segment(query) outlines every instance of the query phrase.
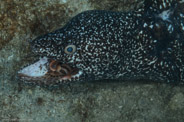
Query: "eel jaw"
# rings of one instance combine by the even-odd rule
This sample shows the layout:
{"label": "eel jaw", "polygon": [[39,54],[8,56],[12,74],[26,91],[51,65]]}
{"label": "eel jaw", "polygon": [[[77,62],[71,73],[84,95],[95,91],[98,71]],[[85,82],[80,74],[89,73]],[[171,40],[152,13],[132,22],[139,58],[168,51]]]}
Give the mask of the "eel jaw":
{"label": "eel jaw", "polygon": [[46,58],[48,57],[42,57],[44,58],[40,58],[39,61],[36,62],[26,67],[25,67],[19,71],[18,70],[18,75],[20,79],[24,81],[25,83],[39,85],[47,85],[45,86],[58,85],[64,83],[69,83],[73,81],[78,81],[83,73],[83,72],[76,68],[69,66],[71,65],[65,64],[61,64],[60,62],[53,60]]}

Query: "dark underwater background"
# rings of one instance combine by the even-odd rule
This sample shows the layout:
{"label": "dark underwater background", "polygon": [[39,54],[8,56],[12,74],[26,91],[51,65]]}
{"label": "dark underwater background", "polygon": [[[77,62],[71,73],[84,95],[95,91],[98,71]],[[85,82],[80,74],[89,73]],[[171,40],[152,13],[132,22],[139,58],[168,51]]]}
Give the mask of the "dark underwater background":
{"label": "dark underwater background", "polygon": [[68,85],[64,85],[56,89],[48,89],[37,86],[30,86],[22,84],[17,78],[17,71],[23,66],[35,59],[30,50],[28,40],[33,39],[38,36],[55,30],[64,25],[70,19],[77,14],[83,11],[97,9],[103,10],[126,11],[134,10],[143,5],[143,0],[25,0],[0,0],[0,122],[33,122],[31,121],[38,122],[184,122],[184,86],[160,83],[155,83],[148,81],[124,81],[110,80],[81,83],[75,83]]}

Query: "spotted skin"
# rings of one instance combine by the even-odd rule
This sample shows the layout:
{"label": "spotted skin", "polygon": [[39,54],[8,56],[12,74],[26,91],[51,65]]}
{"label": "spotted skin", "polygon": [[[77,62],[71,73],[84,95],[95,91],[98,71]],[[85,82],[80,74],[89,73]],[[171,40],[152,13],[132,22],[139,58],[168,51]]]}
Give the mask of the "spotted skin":
{"label": "spotted skin", "polygon": [[[124,13],[122,12],[118,12],[98,10],[86,11],[79,14],[72,18],[64,27],[60,29],[37,38],[31,41],[31,46],[34,52],[42,56],[46,56],[64,63],[70,64],[71,66],[76,67],[84,73],[78,78],[69,80],[70,82],[81,81],[89,81],[105,79],[118,79],[129,80],[140,79],[177,83],[184,83],[184,10],[182,6],[184,6],[184,2],[181,0],[146,0],[143,7],[137,10]],[[64,52],[64,48],[69,45],[76,45],[76,50],[74,54],[69,55]],[[61,84],[67,81],[59,80],[61,81],[54,81],[49,85],[56,85]],[[35,84],[39,84],[40,82],[35,82]]]}

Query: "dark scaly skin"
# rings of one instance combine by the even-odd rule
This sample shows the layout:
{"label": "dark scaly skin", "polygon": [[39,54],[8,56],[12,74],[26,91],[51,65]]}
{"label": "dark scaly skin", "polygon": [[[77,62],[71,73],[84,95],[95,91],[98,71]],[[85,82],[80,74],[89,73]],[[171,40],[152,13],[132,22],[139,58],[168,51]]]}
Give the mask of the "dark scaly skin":
{"label": "dark scaly skin", "polygon": [[[68,82],[83,81],[88,81],[106,79],[123,79],[128,80],[141,79],[177,83],[184,83],[184,8],[184,3],[180,0],[163,0],[168,2],[163,3],[162,0],[146,0],[143,7],[137,10],[125,13],[119,12],[105,11],[97,10],[82,12],[73,18],[62,28],[53,32],[37,38],[30,43],[34,52],[42,56],[46,56],[52,59],[68,64],[73,67],[77,68],[84,73],[79,78],[67,80]],[[69,55],[64,52],[64,48],[69,44],[75,45],[77,49],[75,53],[71,55]],[[39,84],[56,85],[64,83],[61,79],[60,81],[53,80],[52,82],[42,81],[37,82],[35,81],[32,83]],[[165,10],[170,10],[171,13],[167,20],[162,19],[158,16]]]}

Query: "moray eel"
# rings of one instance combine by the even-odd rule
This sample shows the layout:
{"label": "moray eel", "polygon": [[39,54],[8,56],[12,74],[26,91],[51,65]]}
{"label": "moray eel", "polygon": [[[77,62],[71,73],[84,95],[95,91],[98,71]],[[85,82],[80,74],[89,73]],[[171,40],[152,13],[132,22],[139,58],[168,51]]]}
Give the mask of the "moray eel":
{"label": "moray eel", "polygon": [[143,7],[133,11],[127,12],[119,12],[100,10],[93,10],[82,12],[74,17],[62,28],[50,33],[44,35],[30,41],[31,48],[33,52],[41,56],[40,60],[22,69],[18,72],[19,78],[27,83],[43,86],[56,86],[65,83],[69,83],[79,81],[90,81],[106,79],[114,79],[129,80],[144,79],[148,81],[161,81],[171,83],[184,83],[184,6],[184,0],[145,0]]}

